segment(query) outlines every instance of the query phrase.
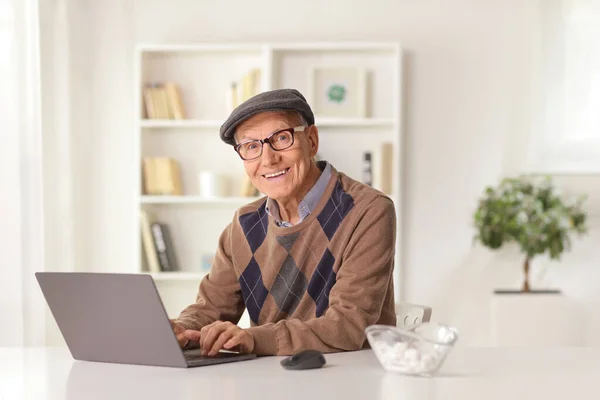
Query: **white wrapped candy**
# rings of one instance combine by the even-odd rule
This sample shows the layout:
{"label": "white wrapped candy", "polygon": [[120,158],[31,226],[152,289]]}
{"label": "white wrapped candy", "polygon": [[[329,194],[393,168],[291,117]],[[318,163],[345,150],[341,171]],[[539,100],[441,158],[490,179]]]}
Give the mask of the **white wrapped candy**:
{"label": "white wrapped candy", "polygon": [[434,368],[436,364],[436,360],[433,355],[427,354],[425,354],[421,357],[420,362],[420,370],[423,371],[428,371]]}
{"label": "white wrapped candy", "polygon": [[400,359],[404,358],[406,349],[407,349],[406,343],[402,342],[398,342],[394,344],[393,351],[394,355],[396,359]]}
{"label": "white wrapped candy", "polygon": [[420,353],[417,349],[413,348],[408,348],[404,353],[404,359],[409,363],[418,363],[420,359]]}

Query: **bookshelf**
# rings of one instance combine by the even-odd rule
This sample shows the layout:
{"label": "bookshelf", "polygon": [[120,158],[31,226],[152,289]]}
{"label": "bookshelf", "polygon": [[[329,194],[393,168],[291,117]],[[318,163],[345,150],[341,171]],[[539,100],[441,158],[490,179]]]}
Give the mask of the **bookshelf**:
{"label": "bookshelf", "polygon": [[[375,158],[379,157],[382,144],[386,143],[393,150],[386,169],[391,177],[389,194],[395,202],[398,218],[395,278],[397,299],[401,299],[402,220],[401,216],[402,138],[401,128],[402,52],[398,43],[334,42],[313,42],[309,43],[263,43],[141,44],[136,47],[134,65],[135,111],[135,174],[140,185],[135,188],[134,217],[131,224],[136,246],[136,261],[130,272],[150,273],[154,278],[168,314],[173,317],[185,306],[194,301],[198,285],[207,271],[207,259],[215,252],[220,234],[237,208],[259,197],[241,195],[245,174],[242,162],[233,150],[220,141],[218,129],[229,114],[232,82],[237,82],[240,90],[244,77],[251,71],[258,71],[252,85],[256,92],[293,86],[305,94],[315,113],[315,118],[320,134],[320,157],[329,161],[339,170],[359,180],[363,178],[363,156],[365,151],[372,152]],[[348,68],[356,68],[367,72],[364,93],[358,98],[366,103],[365,113],[347,113],[343,115],[324,115],[315,104],[316,71]],[[141,231],[139,212],[145,211],[152,221],[158,221],[168,226],[178,266],[178,271],[168,272],[149,269]],[[145,193],[143,161],[145,157],[167,157],[177,161],[182,189],[181,195]],[[175,83],[179,89],[185,113],[185,119],[152,118],[147,114],[145,90],[149,83]],[[208,170],[226,180],[226,193],[210,197],[202,196],[199,174]],[[247,315],[240,324],[248,324]]]}

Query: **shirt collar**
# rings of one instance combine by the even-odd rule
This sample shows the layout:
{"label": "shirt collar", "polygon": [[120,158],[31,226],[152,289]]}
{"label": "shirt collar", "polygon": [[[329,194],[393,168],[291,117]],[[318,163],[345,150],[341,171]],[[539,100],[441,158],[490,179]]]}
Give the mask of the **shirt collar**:
{"label": "shirt collar", "polygon": [[[304,220],[314,210],[325,191],[332,174],[331,168],[331,164],[326,161],[320,161],[316,164],[322,171],[321,175],[313,186],[301,201],[298,206],[298,211],[300,218],[300,222]],[[281,220],[279,207],[276,201],[270,198],[267,198],[265,208],[267,213],[272,217],[279,226],[289,227],[293,226],[290,222]]]}

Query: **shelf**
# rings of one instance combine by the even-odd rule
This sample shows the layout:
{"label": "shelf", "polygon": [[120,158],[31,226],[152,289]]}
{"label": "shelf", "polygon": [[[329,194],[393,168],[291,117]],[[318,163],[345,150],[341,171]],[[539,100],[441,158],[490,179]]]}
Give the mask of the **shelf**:
{"label": "shelf", "polygon": [[261,52],[266,50],[279,51],[327,51],[331,52],[344,51],[399,51],[400,45],[394,42],[381,42],[375,43],[360,41],[340,41],[336,42],[322,42],[318,43],[310,42],[279,42],[269,44],[259,43],[245,43],[241,42],[237,43],[220,44],[200,43],[167,44],[151,43],[141,44],[137,46],[137,50],[142,53],[183,53],[238,52]]}
{"label": "shelf", "polygon": [[398,51],[400,46],[396,43],[389,43],[385,42],[379,43],[374,43],[357,41],[353,42],[346,42],[342,41],[340,42],[303,43],[290,42],[292,43],[277,43],[271,44],[271,49],[275,51],[326,51],[330,52],[347,51]]}
{"label": "shelf", "polygon": [[[394,119],[390,118],[321,118],[317,116],[315,125],[325,127],[392,127],[394,123]],[[143,128],[152,128],[156,129],[173,128],[200,128],[219,129],[224,120],[141,120],[139,125]]]}
{"label": "shelf", "polygon": [[261,52],[265,49],[265,45],[260,43],[246,43],[214,44],[184,44],[141,44],[137,46],[137,51],[144,53],[204,53],[217,52],[221,53],[254,52]]}
{"label": "shelf", "polygon": [[143,128],[208,128],[212,129],[214,128],[218,129],[223,124],[224,120],[165,120],[149,119],[145,119],[140,121],[140,126]]}
{"label": "shelf", "polygon": [[262,197],[231,197],[209,198],[198,196],[194,196],[190,195],[186,196],[153,196],[145,195],[141,197],[141,204],[194,204],[217,205],[241,205],[248,204]]}
{"label": "shelf", "polygon": [[326,127],[392,127],[395,121],[391,118],[325,118],[321,118],[317,116],[315,118],[315,123],[319,128],[319,126]]}
{"label": "shelf", "polygon": [[197,281],[199,284],[201,280],[207,273],[203,273],[197,272],[199,273],[185,272],[161,272],[159,273],[150,273],[154,280],[159,281]]}

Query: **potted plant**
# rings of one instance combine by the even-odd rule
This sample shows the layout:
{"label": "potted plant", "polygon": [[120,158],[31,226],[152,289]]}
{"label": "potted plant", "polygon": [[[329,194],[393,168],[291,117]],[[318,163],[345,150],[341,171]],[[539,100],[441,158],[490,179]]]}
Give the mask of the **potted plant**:
{"label": "potted plant", "polygon": [[[474,240],[493,250],[499,249],[506,244],[516,243],[524,257],[523,266],[524,278],[522,288],[516,292],[522,293],[545,292],[531,289],[529,278],[530,266],[534,257],[546,254],[553,260],[560,259],[561,254],[571,248],[571,236],[575,233],[580,235],[587,232],[586,221],[586,212],[582,209],[586,196],[575,197],[568,200],[559,193],[550,177],[538,177],[520,176],[502,179],[497,187],[486,187],[473,217],[476,230]],[[496,291],[498,293],[516,291]]]}

